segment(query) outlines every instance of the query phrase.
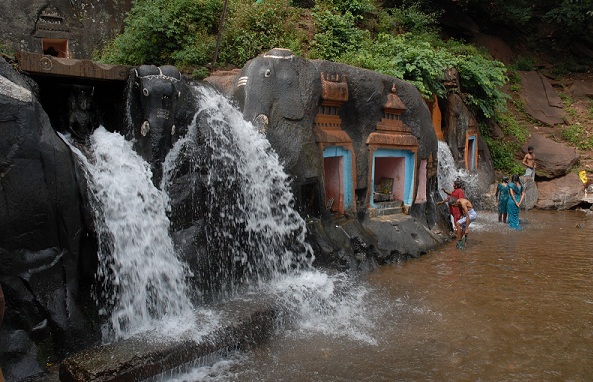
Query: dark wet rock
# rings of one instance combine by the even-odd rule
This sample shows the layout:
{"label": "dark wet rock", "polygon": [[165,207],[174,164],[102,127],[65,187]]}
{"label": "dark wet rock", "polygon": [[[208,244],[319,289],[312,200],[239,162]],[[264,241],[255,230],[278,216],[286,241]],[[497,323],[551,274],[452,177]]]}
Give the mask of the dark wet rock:
{"label": "dark wet rock", "polygon": [[[51,360],[95,341],[89,317],[84,311],[83,305],[88,303],[88,293],[92,279],[84,280],[81,276],[90,272],[84,266],[93,264],[92,258],[96,256],[89,241],[90,229],[86,224],[81,209],[80,179],[76,164],[68,147],[55,132],[35,95],[35,89],[26,78],[15,72],[5,61],[0,59],[0,175],[0,282],[6,297],[6,309],[2,330],[7,336],[28,337],[17,343],[28,343],[27,350],[22,347],[0,346],[0,356],[7,379],[13,379],[13,371],[22,377],[38,369],[31,352],[38,352],[41,360]],[[46,350],[42,352],[34,348],[42,346]],[[26,368],[17,365],[30,365]]]}
{"label": "dark wet rock", "polygon": [[402,214],[396,214],[370,218],[366,218],[362,221],[351,218],[338,220],[330,219],[308,219],[308,240],[315,252],[317,266],[338,265],[344,269],[367,271],[375,268],[379,265],[397,262],[418,257],[450,239],[447,235],[443,235],[439,229],[430,230],[418,220],[411,216]]}
{"label": "dark wet rock", "polygon": [[411,258],[416,258],[448,240],[448,236],[442,234],[439,229],[431,230],[419,221],[409,216],[398,214],[366,219],[363,223],[364,228],[375,234],[377,245],[376,250],[383,255],[387,262],[399,261]]}
{"label": "dark wet rock", "polygon": [[4,329],[0,329],[0,349],[3,349],[1,356],[2,364],[2,371],[7,381],[18,381],[22,379],[42,372],[43,370],[38,361],[38,350],[37,346],[31,339],[28,333],[23,330],[12,331]]}

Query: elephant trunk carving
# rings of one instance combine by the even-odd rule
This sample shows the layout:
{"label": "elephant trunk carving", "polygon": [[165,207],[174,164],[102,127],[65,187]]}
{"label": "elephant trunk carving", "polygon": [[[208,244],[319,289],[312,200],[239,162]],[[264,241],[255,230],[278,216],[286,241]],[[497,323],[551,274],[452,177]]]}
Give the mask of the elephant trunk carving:
{"label": "elephant trunk carving", "polygon": [[139,126],[133,126],[134,130],[133,136],[136,140],[136,148],[139,152],[151,165],[156,179],[160,178],[160,167],[172,145],[173,136],[176,132],[175,119],[177,104],[180,98],[180,86],[181,76],[178,70],[172,66],[165,66],[157,67],[153,65],[143,65],[135,70],[135,78],[134,85],[140,95],[140,101],[142,120]]}
{"label": "elephant trunk carving", "polygon": [[251,61],[244,69],[236,84],[235,97],[239,102],[245,119],[253,123],[262,133],[267,133],[269,127],[275,125],[274,121],[280,118],[293,121],[301,120],[304,116],[305,111],[301,93],[301,85],[294,55],[291,50],[276,48],[263,55]]}

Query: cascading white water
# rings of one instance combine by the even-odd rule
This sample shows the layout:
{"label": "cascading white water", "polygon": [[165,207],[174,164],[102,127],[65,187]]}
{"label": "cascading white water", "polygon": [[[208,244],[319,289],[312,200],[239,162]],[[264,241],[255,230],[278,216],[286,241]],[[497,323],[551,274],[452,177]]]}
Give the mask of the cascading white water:
{"label": "cascading white water", "polygon": [[[290,311],[299,327],[338,336],[344,336],[373,343],[373,339],[365,334],[373,322],[373,314],[369,311],[363,311],[369,298],[367,289],[345,274],[330,275],[312,268],[313,257],[312,250],[305,239],[306,223],[293,207],[293,195],[290,189],[288,177],[268,140],[251,123],[244,120],[241,112],[219,93],[207,87],[201,87],[195,90],[199,93],[200,111],[188,134],[197,136],[196,129],[202,133],[207,153],[200,165],[208,170],[208,208],[209,244],[215,250],[210,257],[223,258],[230,255],[233,260],[231,267],[246,267],[245,275],[250,278],[254,287],[276,297],[278,303]],[[217,272],[218,277],[236,277],[239,270],[225,273],[225,269]],[[197,141],[192,139],[185,143]]]}
{"label": "cascading white water", "polygon": [[[170,222],[167,216],[169,197],[166,192],[175,176],[179,158],[190,156],[193,170],[205,174],[206,200],[195,200],[205,206],[203,221],[207,244],[207,258],[213,278],[224,279],[222,283],[213,285],[225,288],[229,285],[231,294],[237,291],[233,286],[238,282],[277,297],[280,303],[301,319],[303,327],[374,342],[363,333],[372,320],[368,311],[363,312],[368,291],[344,274],[330,276],[312,268],[313,254],[305,239],[306,223],[292,206],[294,202],[287,175],[266,138],[250,123],[243,120],[242,114],[222,95],[207,87],[193,89],[199,94],[199,110],[186,136],[177,142],[165,160],[160,190],[152,185],[150,165],[132,150],[132,144],[119,135],[100,128],[91,136],[91,146],[87,157],[74,148],[86,168],[90,194],[95,212],[101,262],[98,277],[103,283],[102,300],[108,304],[104,312],[109,319],[103,335],[106,341],[121,339],[162,325],[167,318],[176,317],[176,322],[196,322],[190,294],[194,292],[185,281],[188,276],[187,266],[179,260],[169,234]],[[211,328],[216,316],[208,313],[213,322],[199,324]]]}
{"label": "cascading white water", "polygon": [[447,196],[442,190],[442,187],[449,192],[453,190],[453,184],[455,180],[459,179],[463,181],[464,185],[464,191],[468,196],[471,195],[471,190],[475,188],[475,184],[477,181],[477,176],[469,173],[463,168],[457,168],[450,148],[446,142],[440,141],[438,143],[438,166],[437,175],[439,187],[439,193],[444,200]]}
{"label": "cascading white water", "polygon": [[244,120],[241,112],[222,95],[207,87],[197,88],[200,95],[200,127],[205,139],[204,143],[209,154],[202,165],[208,169],[208,226],[212,227],[208,236],[212,247],[223,252],[222,257],[232,257],[232,272],[227,277],[243,280],[267,281],[276,276],[293,270],[310,268],[313,260],[312,252],[305,240],[306,226],[304,220],[293,207],[294,202],[287,175],[267,140],[251,123]]}
{"label": "cascading white water", "polygon": [[152,184],[149,164],[133,151],[132,144],[116,133],[109,133],[101,126],[91,137],[91,145],[88,159],[78,150],[74,150],[85,166],[89,183],[90,196],[95,212],[95,222],[99,244],[99,262],[98,277],[103,283],[102,298],[107,307],[102,311],[109,316],[108,324],[103,331],[104,341],[118,340],[155,327],[157,323],[168,318],[186,317],[186,321],[193,321],[193,308],[188,287],[186,283],[187,267],[177,258],[169,232],[169,220],[166,214],[166,196]]}

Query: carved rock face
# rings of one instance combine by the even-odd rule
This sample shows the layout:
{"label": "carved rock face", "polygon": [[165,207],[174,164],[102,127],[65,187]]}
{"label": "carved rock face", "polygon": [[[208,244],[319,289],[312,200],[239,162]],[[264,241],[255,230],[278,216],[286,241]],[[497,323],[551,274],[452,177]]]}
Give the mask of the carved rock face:
{"label": "carved rock face", "polygon": [[158,67],[151,65],[143,65],[135,70],[135,87],[140,96],[140,104],[142,111],[142,120],[138,126],[134,126],[134,136],[137,140],[136,150],[153,166],[153,170],[157,171],[172,144],[172,137],[176,132],[175,117],[180,97],[180,91],[178,87],[181,77],[179,71],[171,66]]}

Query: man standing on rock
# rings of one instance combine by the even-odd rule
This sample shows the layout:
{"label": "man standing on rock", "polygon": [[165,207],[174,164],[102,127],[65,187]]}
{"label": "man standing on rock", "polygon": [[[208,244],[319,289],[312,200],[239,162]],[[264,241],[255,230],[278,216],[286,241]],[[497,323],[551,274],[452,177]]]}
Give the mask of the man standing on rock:
{"label": "man standing on rock", "polygon": [[528,177],[531,179],[535,179],[535,155],[533,154],[534,148],[533,146],[528,146],[528,153],[526,154],[525,155],[523,159],[522,164],[526,166],[526,170],[524,176]]}

